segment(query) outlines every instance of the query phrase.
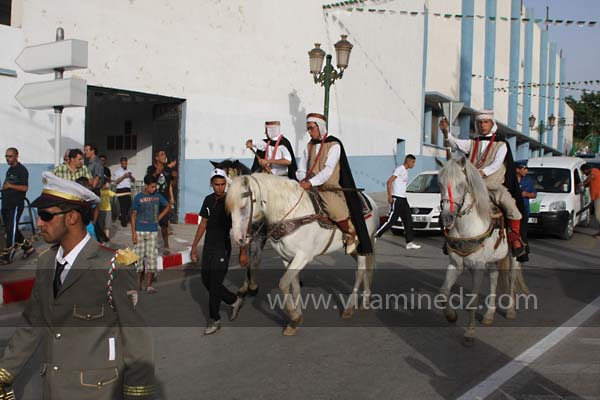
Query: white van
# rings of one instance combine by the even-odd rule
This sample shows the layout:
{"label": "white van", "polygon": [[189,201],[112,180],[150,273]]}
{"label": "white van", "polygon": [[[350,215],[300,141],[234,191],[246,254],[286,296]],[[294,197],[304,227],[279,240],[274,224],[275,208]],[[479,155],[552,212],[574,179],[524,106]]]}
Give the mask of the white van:
{"label": "white van", "polygon": [[585,176],[580,169],[585,163],[584,159],[573,157],[539,157],[530,159],[527,161],[528,175],[533,179],[537,193],[537,198],[530,200],[530,213],[528,224],[530,231],[540,231],[556,235],[565,240],[571,239],[574,227],[580,224],[587,225],[590,221],[590,210],[584,208],[590,204],[589,190],[582,186]]}

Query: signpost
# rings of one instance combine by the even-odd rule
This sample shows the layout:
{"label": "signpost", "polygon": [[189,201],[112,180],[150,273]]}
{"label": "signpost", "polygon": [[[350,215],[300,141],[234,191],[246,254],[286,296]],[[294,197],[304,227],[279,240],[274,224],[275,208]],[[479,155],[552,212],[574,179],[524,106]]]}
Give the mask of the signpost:
{"label": "signpost", "polygon": [[64,72],[88,67],[88,45],[86,41],[74,39],[64,40],[64,30],[59,27],[56,32],[56,42],[48,43],[24,48],[15,61],[23,71],[35,74],[55,73],[54,81],[45,81],[25,84],[15,95],[16,100],[25,108],[38,110],[49,109],[54,109],[55,115],[55,154],[54,161],[56,166],[61,163],[60,145],[61,135],[61,120],[62,112],[65,107],[85,107],[87,103],[87,84],[85,80],[76,78],[63,79]]}

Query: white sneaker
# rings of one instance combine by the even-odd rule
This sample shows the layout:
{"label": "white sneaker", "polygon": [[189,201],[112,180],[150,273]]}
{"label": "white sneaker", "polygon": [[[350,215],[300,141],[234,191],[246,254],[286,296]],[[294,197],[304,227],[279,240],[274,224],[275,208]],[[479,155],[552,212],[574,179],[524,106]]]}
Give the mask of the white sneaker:
{"label": "white sneaker", "polygon": [[416,244],[412,242],[410,242],[406,244],[406,249],[408,250],[413,249],[417,249],[421,248],[421,245]]}
{"label": "white sneaker", "polygon": [[217,321],[209,320],[209,322],[205,330],[204,331],[204,335],[210,335],[215,333],[221,328],[220,321]]}
{"label": "white sneaker", "polygon": [[232,308],[230,316],[230,321],[232,321],[236,319],[242,306],[243,306],[243,298],[239,296],[238,296],[236,300],[231,306]]}

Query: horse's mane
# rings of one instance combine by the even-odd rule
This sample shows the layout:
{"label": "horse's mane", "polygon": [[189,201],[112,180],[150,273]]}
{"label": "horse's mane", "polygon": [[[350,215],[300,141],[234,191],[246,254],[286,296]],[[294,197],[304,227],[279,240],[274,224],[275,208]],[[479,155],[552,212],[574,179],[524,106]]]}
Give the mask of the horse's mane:
{"label": "horse's mane", "polygon": [[[257,182],[260,187],[260,191],[264,197],[263,200],[268,201],[269,209],[286,211],[298,201],[303,190],[300,186],[297,181],[283,177],[262,173],[256,173],[249,176],[239,176],[234,178],[228,189],[226,201],[227,209],[230,213],[233,208],[238,207],[242,199],[243,193],[247,190],[244,186],[249,184],[255,194],[259,189],[257,186]],[[303,208],[301,203],[296,210],[301,211]],[[307,196],[302,200],[308,200]]]}
{"label": "horse's mane", "polygon": [[474,208],[481,217],[485,218],[489,216],[491,212],[491,204],[488,190],[478,170],[469,162],[463,158],[461,160],[451,159],[439,172],[439,180],[440,184],[446,186],[450,181],[455,189],[460,188],[462,194],[466,189],[466,185],[470,188],[472,196],[474,199]]}

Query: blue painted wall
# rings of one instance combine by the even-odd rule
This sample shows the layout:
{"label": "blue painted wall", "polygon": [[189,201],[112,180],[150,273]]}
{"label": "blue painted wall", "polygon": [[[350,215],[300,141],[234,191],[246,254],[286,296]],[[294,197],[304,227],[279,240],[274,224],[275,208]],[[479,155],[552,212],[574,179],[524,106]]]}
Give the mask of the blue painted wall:
{"label": "blue painted wall", "polygon": [[[566,104],[564,100],[565,96],[567,95],[565,87],[561,85],[559,92],[560,99],[559,104],[559,120],[565,121],[564,120],[566,117]],[[563,153],[567,150],[570,150],[564,148],[564,125],[559,124],[558,129],[558,150]],[[560,82],[566,82],[567,77],[566,74],[566,58],[562,57],[560,59]]]}
{"label": "blue painted wall", "polygon": [[[485,43],[484,66],[484,74],[487,76],[495,76],[495,64],[496,42],[496,22],[491,20],[490,17],[495,18],[497,13],[497,0],[486,0],[486,17],[487,15],[485,26]],[[495,79],[484,79],[484,109],[494,109],[494,95]]]}
{"label": "blue painted wall", "polygon": [[[550,43],[549,56],[549,75],[548,82],[550,85],[548,87],[547,112],[549,117],[554,111],[555,98],[556,70],[556,66],[557,46],[555,42]],[[553,138],[554,132],[556,128],[549,129],[547,131],[546,140],[546,144],[553,146]]]}
{"label": "blue painted wall", "polygon": [[[473,54],[473,42],[474,18],[461,18],[461,43],[460,66],[460,101],[463,101],[467,107],[471,107],[472,76]],[[461,131],[459,136],[462,138],[469,138],[470,116],[466,115],[460,117],[460,123]],[[462,15],[474,15],[474,0],[462,0]]]}
{"label": "blue painted wall", "polygon": [[521,24],[521,0],[512,0],[511,5],[511,21],[510,44],[510,60],[509,81],[508,116],[508,126],[513,129],[517,129],[518,111],[518,95],[519,89],[515,86],[518,86],[520,67],[520,60]]}
{"label": "blue painted wall", "polygon": [[[544,29],[541,33],[540,50],[540,65],[539,74],[540,78],[539,99],[539,106],[537,120],[538,127],[542,122],[545,126],[547,122],[547,117],[546,113],[547,107],[546,99],[547,93],[547,87],[546,85],[548,77],[548,32]],[[544,137],[544,133],[543,131],[539,137],[540,143],[545,143]]]}
{"label": "blue painted wall", "polygon": [[530,85],[532,82],[533,54],[533,37],[534,25],[533,21],[534,15],[532,7],[526,10],[526,17],[530,20],[525,24],[524,63],[524,75],[523,79],[525,86],[522,100],[523,104],[523,113],[522,118],[523,134],[530,136],[531,132],[529,126],[529,118],[532,113],[531,106],[531,99],[532,89]]}

